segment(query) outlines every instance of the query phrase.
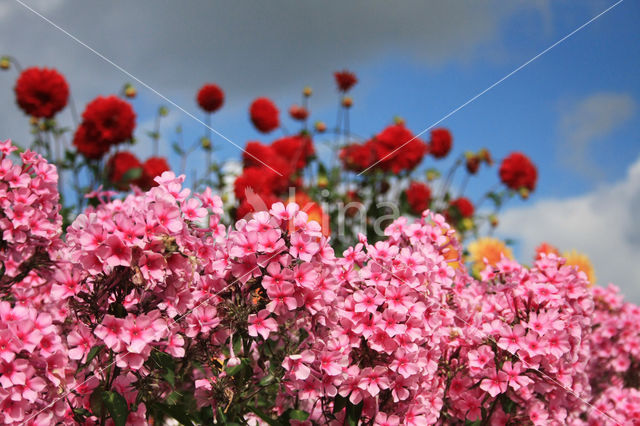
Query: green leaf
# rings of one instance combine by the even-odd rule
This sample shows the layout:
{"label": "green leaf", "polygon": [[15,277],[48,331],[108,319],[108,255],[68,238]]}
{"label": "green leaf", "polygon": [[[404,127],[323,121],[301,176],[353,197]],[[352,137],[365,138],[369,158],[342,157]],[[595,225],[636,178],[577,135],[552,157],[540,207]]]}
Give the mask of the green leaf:
{"label": "green leaf", "polygon": [[154,364],[159,367],[162,371],[162,376],[173,388],[175,385],[175,361],[172,356],[168,354],[158,350],[152,350],[150,357]]}
{"label": "green leaf", "polygon": [[80,423],[84,423],[87,417],[93,416],[92,415],[92,413],[88,410],[84,408],[81,407],[77,407],[72,410],[73,411],[74,419]]}
{"label": "green leaf", "polygon": [[102,400],[116,426],[125,426],[128,413],[128,407],[127,403],[125,399],[122,395],[115,391],[106,391],[102,393]]}
{"label": "green leaf", "polygon": [[272,374],[270,374],[264,377],[259,381],[259,385],[265,387],[263,386],[267,386],[274,382],[275,378]]}
{"label": "green leaf", "polygon": [[302,421],[306,420],[309,416],[309,413],[306,412],[302,410],[291,410],[289,413],[289,419],[292,420],[297,420]]}
{"label": "green leaf", "polygon": [[105,347],[105,345],[96,345],[91,348],[87,357],[87,359],[83,365],[82,365],[78,368],[78,372],[82,371],[82,370],[88,366],[91,362]]}
{"label": "green leaf", "polygon": [[125,183],[139,179],[142,175],[143,171],[141,167],[135,167],[128,170],[128,171],[124,173],[121,179],[121,182]]}
{"label": "green leaf", "polygon": [[188,426],[194,425],[191,419],[185,411],[185,407],[179,406],[156,403],[155,407],[165,414],[173,418],[182,424]]}
{"label": "green leaf", "polygon": [[97,417],[101,417],[104,411],[104,404],[102,398],[103,388],[99,385],[92,393],[90,397],[90,405],[92,413]]}
{"label": "green leaf", "polygon": [[342,411],[346,406],[348,402],[348,398],[340,395],[337,395],[334,401],[333,414],[337,413]]}
{"label": "green leaf", "polygon": [[359,422],[361,415],[363,407],[363,403],[362,400],[359,404],[355,405],[348,401],[346,412],[346,416],[347,424],[351,426],[357,426]]}
{"label": "green leaf", "polygon": [[487,192],[487,197],[491,199],[494,203],[495,207],[498,208],[502,205],[502,197],[498,194],[494,192],[489,192],[488,194]]}

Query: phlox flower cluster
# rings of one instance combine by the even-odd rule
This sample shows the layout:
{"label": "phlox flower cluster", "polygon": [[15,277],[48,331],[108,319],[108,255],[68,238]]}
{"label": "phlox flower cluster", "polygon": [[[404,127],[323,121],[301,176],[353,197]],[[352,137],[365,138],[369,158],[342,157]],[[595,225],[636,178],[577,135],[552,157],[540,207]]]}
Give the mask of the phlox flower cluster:
{"label": "phlox flower cluster", "polygon": [[489,424],[624,424],[639,417],[638,367],[640,360],[639,307],[623,302],[614,287],[589,289],[586,276],[554,254],[543,255],[529,268],[505,257],[473,278],[462,263],[462,247],[444,216],[426,211],[412,223],[401,216],[386,229],[383,241],[370,242],[361,234],[357,243],[336,256],[320,225],[296,204],[278,202],[229,226],[222,224],[222,200],[208,189],[194,194],[182,187],[183,178],[165,171],[148,192],[137,191],[121,199],[110,199],[112,192],[95,194],[100,203],[87,209],[62,233],[54,168],[32,152],[23,152],[15,163],[10,142],[0,144],[0,217],[2,266],[0,312],[0,422],[8,424],[156,424],[172,417],[197,423],[246,422],[252,423],[410,425],[482,423]]}

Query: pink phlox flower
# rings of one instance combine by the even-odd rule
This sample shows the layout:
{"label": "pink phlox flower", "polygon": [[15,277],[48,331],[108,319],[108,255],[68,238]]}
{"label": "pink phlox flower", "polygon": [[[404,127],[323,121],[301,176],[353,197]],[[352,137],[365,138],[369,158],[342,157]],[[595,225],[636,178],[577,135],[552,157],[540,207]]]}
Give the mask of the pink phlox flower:
{"label": "pink phlox flower", "polygon": [[384,311],[380,320],[378,323],[378,327],[386,332],[392,338],[397,335],[406,332],[406,326],[403,322],[406,318],[406,316],[399,312],[388,309]]}
{"label": "pink phlox flower", "polygon": [[251,336],[256,337],[259,335],[266,340],[271,332],[275,332],[278,328],[278,324],[275,319],[267,317],[272,313],[268,310],[264,309],[255,314],[249,315],[248,322],[249,323],[248,330],[248,334]]}
{"label": "pink phlox flower", "polygon": [[289,372],[289,373],[294,375],[297,380],[307,380],[311,373],[311,369],[308,367],[314,362],[315,358],[314,354],[310,351],[306,350],[299,354],[294,354],[287,356],[284,360],[282,364],[283,368]]}
{"label": "pink phlox flower", "polygon": [[396,415],[392,414],[388,415],[383,412],[378,412],[377,416],[376,414],[374,425],[377,426],[395,426],[400,425],[400,418]]}
{"label": "pink phlox flower", "polygon": [[405,286],[390,285],[384,289],[384,295],[385,301],[389,309],[404,315],[408,313],[409,309],[415,301],[415,297],[410,296],[410,290]]}
{"label": "pink phlox flower", "polygon": [[525,387],[534,382],[533,380],[526,376],[522,374],[524,370],[521,362],[516,362],[515,364],[510,361],[506,361],[502,366],[502,371],[504,371],[507,376],[509,386],[516,391],[522,387]]}
{"label": "pink phlox flower", "polygon": [[297,301],[294,292],[294,286],[289,282],[284,282],[281,284],[274,284],[266,289],[267,290],[267,294],[271,300],[266,308],[270,312],[283,313],[287,311],[296,309],[297,305]]}
{"label": "pink phlox flower", "polygon": [[371,288],[366,288],[365,290],[356,292],[353,294],[353,298],[356,303],[355,306],[355,312],[359,313],[366,312],[372,313],[376,311],[380,305],[385,301],[384,297],[378,293],[375,289]]}
{"label": "pink phlox flower", "polygon": [[105,315],[101,324],[97,325],[94,331],[95,336],[102,340],[107,347],[117,352],[121,351],[122,344],[120,337],[122,330],[124,320],[110,315]]}
{"label": "pink phlox flower", "polygon": [[314,242],[308,234],[298,233],[294,233],[291,237],[291,244],[290,253],[294,258],[298,258],[306,262],[311,262],[312,257],[318,252],[319,248],[318,243]]}
{"label": "pink phlox flower", "polygon": [[132,255],[131,248],[126,245],[119,237],[112,235],[105,240],[101,247],[98,248],[98,255],[108,267],[113,268],[117,266],[130,266]]}
{"label": "pink phlox flower", "polygon": [[498,341],[497,344],[499,348],[506,350],[514,355],[520,348],[524,340],[525,333],[525,329],[521,324],[516,324],[512,329],[506,325],[501,332],[501,336]]}
{"label": "pink phlox flower", "polygon": [[70,348],[69,353],[69,357],[70,359],[82,361],[89,352],[94,343],[95,339],[93,337],[90,330],[83,324],[79,323],[69,334],[67,337],[67,342]]}
{"label": "pink phlox flower", "polygon": [[180,207],[185,218],[186,219],[192,221],[196,221],[206,216],[208,213],[206,208],[202,206],[201,202],[194,198],[189,198],[181,203]]}
{"label": "pink phlox flower", "polygon": [[469,362],[469,367],[472,371],[476,372],[483,369],[489,362],[493,361],[494,357],[494,353],[490,346],[486,345],[482,345],[476,350],[469,351],[467,355]]}
{"label": "pink phlox flower", "polygon": [[506,392],[507,389],[509,376],[505,372],[501,371],[497,371],[492,368],[486,371],[487,377],[481,381],[480,385],[480,389],[484,390],[489,393],[492,397],[496,397],[498,394]]}

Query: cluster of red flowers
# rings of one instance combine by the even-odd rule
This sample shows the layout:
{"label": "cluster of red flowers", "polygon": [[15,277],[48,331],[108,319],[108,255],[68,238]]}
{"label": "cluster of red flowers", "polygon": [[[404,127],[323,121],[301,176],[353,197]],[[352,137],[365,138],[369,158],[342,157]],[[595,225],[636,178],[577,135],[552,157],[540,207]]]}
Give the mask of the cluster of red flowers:
{"label": "cluster of red flowers", "polygon": [[243,153],[244,172],[235,180],[235,194],[240,203],[235,216],[241,218],[251,211],[257,209],[261,203],[250,196],[255,193],[267,207],[279,200],[279,196],[283,195],[290,185],[298,186],[298,172],[307,166],[309,159],[316,153],[311,138],[305,135],[299,135],[285,137],[274,141],[271,145],[266,145],[259,142],[249,142]]}
{"label": "cluster of red flowers", "polygon": [[339,91],[345,93],[351,89],[357,82],[357,78],[354,73],[347,70],[342,71],[334,72],[334,77]]}
{"label": "cluster of red flowers", "polygon": [[17,104],[25,113],[33,117],[40,118],[51,118],[65,107],[67,103],[69,95],[69,87],[64,77],[54,69],[32,67],[23,71],[16,82],[15,91]]}
{"label": "cluster of red flowers", "polygon": [[406,191],[407,201],[409,205],[412,212],[416,214],[421,214],[423,211],[428,209],[431,199],[431,189],[427,185],[421,182],[412,181]]}
{"label": "cluster of red flowers", "polygon": [[123,190],[127,190],[131,184],[137,185],[144,190],[149,190],[150,188],[158,185],[154,179],[170,169],[166,159],[162,157],[150,157],[143,163],[133,154],[127,151],[123,151],[117,153],[110,158],[107,164],[108,180],[119,189]]}
{"label": "cluster of red flowers", "polygon": [[136,115],[130,104],[114,95],[105,97],[99,96],[88,104],[82,115],[83,120],[74,135],[73,144],[79,152],[89,159],[100,159],[108,152],[111,147],[131,139],[134,131]]}

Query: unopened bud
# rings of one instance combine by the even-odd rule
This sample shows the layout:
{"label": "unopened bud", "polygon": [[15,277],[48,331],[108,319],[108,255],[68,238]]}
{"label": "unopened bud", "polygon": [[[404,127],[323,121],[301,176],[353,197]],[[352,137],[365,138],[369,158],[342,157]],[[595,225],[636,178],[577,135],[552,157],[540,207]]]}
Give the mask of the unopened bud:
{"label": "unopened bud", "polygon": [[427,171],[426,174],[427,181],[431,182],[438,178],[440,175],[438,171],[431,169]]}
{"label": "unopened bud", "polygon": [[312,94],[312,88],[308,86],[305,86],[303,89],[303,96],[308,97],[310,97]]}
{"label": "unopened bud", "polygon": [[32,126],[34,126],[38,125],[39,121],[38,118],[34,117],[30,117],[29,121]]}
{"label": "unopened bud", "polygon": [[342,98],[342,106],[346,108],[350,108],[353,104],[353,99],[350,97],[346,96]]}
{"label": "unopened bud", "polygon": [[201,143],[202,148],[206,150],[210,150],[212,145],[210,139],[206,137],[202,137],[200,141]]}
{"label": "unopened bud", "polygon": [[158,111],[158,114],[163,117],[167,116],[169,111],[168,112],[168,108],[164,106],[161,106]]}
{"label": "unopened bud", "polygon": [[528,199],[530,194],[530,191],[525,187],[521,187],[518,191],[522,199]]}
{"label": "unopened bud", "polygon": [[393,118],[394,124],[399,125],[404,125],[405,123],[405,119],[399,116],[396,116]]}
{"label": "unopened bud", "polygon": [[316,131],[320,133],[321,133],[325,132],[327,127],[325,123],[321,121],[317,121],[314,125]]}
{"label": "unopened bud", "polygon": [[318,177],[317,182],[318,187],[323,188],[327,187],[329,183],[329,181],[327,177],[322,175]]}
{"label": "unopened bud", "polygon": [[125,96],[128,98],[135,98],[137,94],[137,91],[135,87],[129,83],[128,82],[125,86],[124,91]]}
{"label": "unopened bud", "polygon": [[490,216],[489,214],[489,221],[492,227],[497,227],[499,223],[498,218],[495,214],[491,214]]}
{"label": "unopened bud", "polygon": [[11,62],[9,58],[10,57],[4,56],[0,58],[0,69],[4,70],[8,70],[10,68]]}
{"label": "unopened bud", "polygon": [[473,228],[474,224],[472,219],[470,218],[463,218],[460,224],[461,226],[461,230],[469,230]]}

